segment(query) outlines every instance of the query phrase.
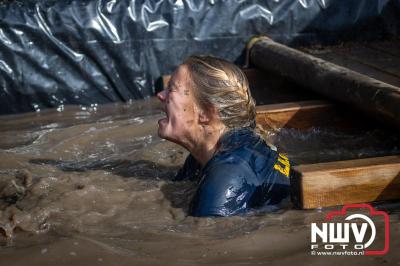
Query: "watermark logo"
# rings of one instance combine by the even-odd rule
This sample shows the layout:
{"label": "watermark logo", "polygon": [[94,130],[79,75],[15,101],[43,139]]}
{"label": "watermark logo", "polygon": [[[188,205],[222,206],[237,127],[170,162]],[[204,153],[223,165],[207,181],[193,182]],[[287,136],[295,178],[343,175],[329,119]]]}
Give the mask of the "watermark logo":
{"label": "watermark logo", "polygon": [[[378,211],[368,204],[352,204],[348,205],[344,205],[341,210],[328,213],[323,223],[311,223],[311,255],[385,255],[389,250],[389,217],[387,213],[383,211]],[[375,223],[377,220],[385,225],[378,231]],[[377,239],[383,239],[383,244],[379,245]],[[354,211],[362,212],[364,213],[354,213]]]}

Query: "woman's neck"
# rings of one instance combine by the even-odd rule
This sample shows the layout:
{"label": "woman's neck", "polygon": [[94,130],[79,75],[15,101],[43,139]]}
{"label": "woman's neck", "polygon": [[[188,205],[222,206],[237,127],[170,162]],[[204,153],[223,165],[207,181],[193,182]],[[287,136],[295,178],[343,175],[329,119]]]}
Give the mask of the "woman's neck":
{"label": "woman's neck", "polygon": [[187,148],[194,158],[204,167],[209,160],[213,157],[218,148],[218,142],[220,138],[226,130],[226,126],[221,123],[213,126],[208,125],[201,128],[204,129],[199,132],[199,137],[193,139],[193,143]]}

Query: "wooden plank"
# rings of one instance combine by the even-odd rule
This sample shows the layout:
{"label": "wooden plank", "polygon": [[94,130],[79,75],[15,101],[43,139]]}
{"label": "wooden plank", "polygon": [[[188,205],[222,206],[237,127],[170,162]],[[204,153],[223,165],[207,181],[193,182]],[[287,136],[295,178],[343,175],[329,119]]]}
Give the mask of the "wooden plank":
{"label": "wooden plank", "polygon": [[333,46],[314,46],[300,47],[299,50],[325,60],[350,69],[384,82],[388,83],[395,86],[400,86],[400,41],[391,40],[393,41],[360,43],[347,43],[343,45]]}
{"label": "wooden plank", "polygon": [[295,166],[293,167],[292,188],[292,198],[297,206],[304,209],[308,209],[346,204],[387,200],[400,199],[400,155],[395,156],[391,156],[363,159]]}
{"label": "wooden plank", "polygon": [[312,49],[304,49],[305,52],[310,53],[315,56],[322,59],[333,63],[350,69],[373,78],[387,83],[399,87],[400,85],[400,78],[388,73],[384,72],[379,69],[377,69],[362,63],[354,60],[345,54],[340,54],[336,53],[329,48],[326,48],[331,51],[315,54],[314,54]]}
{"label": "wooden plank", "polygon": [[307,129],[311,127],[326,124],[327,120],[326,117],[335,117],[334,112],[333,105],[322,101],[303,101],[301,102],[296,102],[277,104],[264,105],[256,107],[256,119],[257,125],[259,125],[265,130],[275,130],[286,127],[287,128]]}
{"label": "wooden plank", "polygon": [[365,45],[374,49],[379,50],[391,55],[398,57],[400,57],[400,40],[392,40],[388,41],[374,42],[366,43]]}
{"label": "wooden plank", "polygon": [[283,76],[296,81],[299,84],[325,96],[347,104],[352,107],[357,108],[373,116],[386,123],[391,124],[400,129],[400,92],[400,88],[380,81],[318,58],[267,39],[263,39],[256,42],[251,49],[250,53],[251,61],[255,66],[266,71],[279,73]]}
{"label": "wooden plank", "polygon": [[390,74],[400,78],[400,58],[396,56],[393,56],[385,52],[374,49],[357,45],[358,46],[343,47],[339,47],[334,49],[335,54],[340,54],[344,57],[347,57],[355,61],[376,69],[384,73]]}
{"label": "wooden plank", "polygon": [[302,101],[298,102],[294,102],[256,106],[256,124],[265,130],[278,130],[282,128],[293,128],[301,130],[306,130],[312,127],[333,127],[342,129],[363,128],[368,124],[364,124],[367,118],[361,114],[354,111],[350,112],[345,108],[323,101]]}
{"label": "wooden plank", "polygon": [[325,108],[331,108],[334,106],[333,105],[327,102],[323,101],[302,101],[300,102],[293,102],[285,103],[273,104],[257,106],[256,110],[258,114],[268,114],[279,113],[284,112],[295,113],[301,110],[311,110]]}

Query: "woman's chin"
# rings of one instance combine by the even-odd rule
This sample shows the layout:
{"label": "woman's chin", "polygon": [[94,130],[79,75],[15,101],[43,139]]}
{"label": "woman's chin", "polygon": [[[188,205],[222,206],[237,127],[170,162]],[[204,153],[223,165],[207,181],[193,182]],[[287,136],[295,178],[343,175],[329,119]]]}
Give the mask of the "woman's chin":
{"label": "woman's chin", "polygon": [[168,119],[169,118],[165,117],[158,120],[159,127],[160,126],[164,126],[165,127],[168,123]]}
{"label": "woman's chin", "polygon": [[164,138],[168,137],[167,136],[166,131],[166,129],[168,125],[168,118],[163,118],[159,120],[158,121],[158,133],[159,137]]}

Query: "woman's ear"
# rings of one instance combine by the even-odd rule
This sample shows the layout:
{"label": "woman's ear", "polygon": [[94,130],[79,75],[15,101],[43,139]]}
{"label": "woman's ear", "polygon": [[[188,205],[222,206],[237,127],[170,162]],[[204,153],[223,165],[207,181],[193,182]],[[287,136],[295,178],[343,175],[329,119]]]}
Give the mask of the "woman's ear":
{"label": "woman's ear", "polygon": [[216,121],[214,120],[219,119],[219,117],[217,109],[214,107],[212,107],[206,111],[202,110],[200,110],[199,115],[199,122],[205,124],[207,124],[211,122],[212,121]]}

